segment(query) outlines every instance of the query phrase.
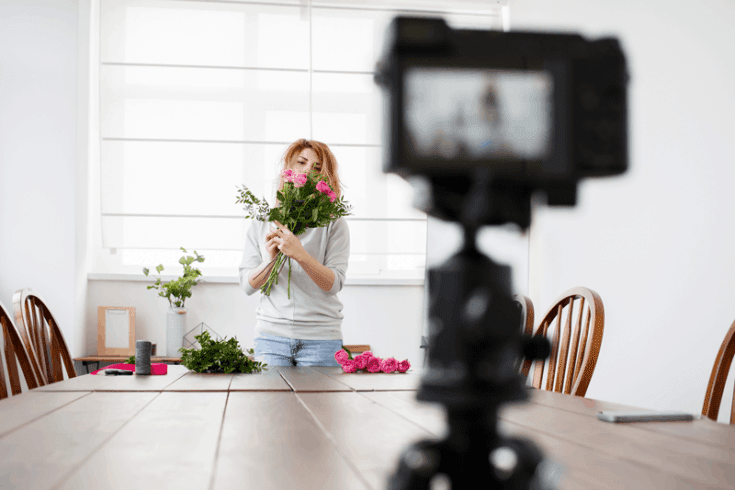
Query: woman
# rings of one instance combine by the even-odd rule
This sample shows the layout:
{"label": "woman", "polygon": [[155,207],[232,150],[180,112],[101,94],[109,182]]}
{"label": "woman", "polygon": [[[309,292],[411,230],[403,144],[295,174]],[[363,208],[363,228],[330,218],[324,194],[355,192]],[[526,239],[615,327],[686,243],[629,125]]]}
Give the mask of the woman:
{"label": "woman", "polygon": [[[348,263],[350,242],[348,226],[344,218],[339,218],[327,226],[309,229],[297,236],[280,224],[253,220],[247,234],[244,258],[239,268],[240,284],[248,295],[255,293],[265,283],[272,267],[271,263],[279,251],[291,258],[291,283],[290,300],[287,294],[288,279],[282,276],[273,285],[269,296],[261,295],[256,315],[255,338],[255,358],[270,365],[339,366],[333,355],[342,347],[341,321],[343,305],[336,296],[343,286]],[[336,158],[324,143],[302,139],[290,145],[284,154],[283,168],[306,174],[313,170],[325,176],[338,198],[341,194]],[[279,190],[283,188],[284,183],[281,171]],[[280,274],[288,273],[285,267]]]}

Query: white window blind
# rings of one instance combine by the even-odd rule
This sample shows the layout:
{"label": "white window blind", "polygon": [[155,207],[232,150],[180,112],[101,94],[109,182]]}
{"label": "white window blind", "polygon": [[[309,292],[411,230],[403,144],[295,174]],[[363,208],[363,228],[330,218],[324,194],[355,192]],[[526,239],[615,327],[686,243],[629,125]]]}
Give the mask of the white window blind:
{"label": "white window blind", "polygon": [[443,16],[453,27],[502,28],[497,2],[473,0],[396,2],[338,0],[325,2],[303,0],[251,1],[100,0],[99,39],[99,178],[101,249],[114,252],[121,268],[176,264],[182,246],[206,256],[203,267],[236,273],[251,220],[245,219],[242,205],[235,204],[237,186],[245,184],[258,195],[274,203],[275,181],[283,152],[295,139],[304,138],[326,142],[337,158],[345,198],[353,205],[354,216],[347,217],[352,241],[348,276],[425,277],[427,215],[412,208],[412,189],[401,177],[382,173],[382,94],[373,81],[373,69],[382,49],[384,32],[396,14]]}

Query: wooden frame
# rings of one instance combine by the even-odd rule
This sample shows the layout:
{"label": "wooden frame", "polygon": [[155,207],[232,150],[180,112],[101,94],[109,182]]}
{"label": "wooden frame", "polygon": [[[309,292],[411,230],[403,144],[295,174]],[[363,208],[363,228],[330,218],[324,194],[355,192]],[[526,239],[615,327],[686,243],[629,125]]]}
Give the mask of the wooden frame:
{"label": "wooden frame", "polygon": [[36,376],[36,380],[39,386],[43,386],[63,380],[63,369],[66,370],[68,378],[76,377],[74,365],[70,355],[69,350],[58,324],[41,296],[31,288],[25,288],[15,292],[13,296],[13,307],[16,327],[25,346]]}
{"label": "wooden frame", "polygon": [[38,387],[35,371],[31,363],[31,358],[19,335],[10,315],[1,301],[0,304],[0,321],[4,343],[4,362],[0,362],[0,399],[9,397],[5,381],[4,364],[7,368],[11,391],[14,396],[22,392],[19,375],[16,364],[16,359],[22,370],[29,390]]}
{"label": "wooden frame", "polygon": [[[728,375],[735,352],[735,322],[733,322],[722,343],[719,350],[711,373],[703,406],[702,414],[712,420],[717,421],[721,402],[723,395]],[[730,424],[735,424],[735,392],[734,390],[730,418]]]}
{"label": "wooden frame", "polygon": [[[551,354],[548,360],[548,369],[546,379],[546,390],[584,397],[595,368],[602,340],[604,328],[604,307],[599,294],[592,290],[584,287],[577,287],[569,290],[562,294],[542,318],[533,336],[547,336],[554,319],[556,324],[551,342]],[[532,386],[542,390],[542,381],[546,361],[524,361],[522,368],[522,375],[527,376],[532,363],[535,364]],[[579,299],[578,313],[573,335],[572,332],[572,313],[577,299]],[[565,309],[567,314],[563,327],[561,322],[562,314]],[[582,318],[586,312],[585,322]]]}
{"label": "wooden frame", "polygon": [[[101,356],[110,355],[116,355],[131,356],[135,354],[135,307],[124,307],[98,306],[98,313],[97,342],[97,354]],[[107,320],[108,312],[127,312],[128,320],[124,325],[127,326],[128,332],[116,335],[114,339],[108,338],[108,324]],[[125,348],[120,342],[127,338],[128,344]],[[111,341],[116,341],[117,343],[113,345]]]}

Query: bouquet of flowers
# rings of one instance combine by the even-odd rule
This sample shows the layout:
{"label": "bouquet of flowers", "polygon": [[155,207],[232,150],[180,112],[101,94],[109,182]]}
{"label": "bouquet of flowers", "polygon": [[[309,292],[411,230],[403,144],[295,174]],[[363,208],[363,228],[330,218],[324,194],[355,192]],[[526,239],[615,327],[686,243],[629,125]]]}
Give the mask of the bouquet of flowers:
{"label": "bouquet of flowers", "polygon": [[352,353],[344,347],[335,353],[335,358],[340,364],[344,372],[348,373],[352,373],[363,370],[372,373],[382,372],[387,373],[392,373],[396,371],[400,373],[404,373],[410,368],[410,364],[407,359],[399,362],[395,358],[391,357],[384,359],[374,356],[371,351],[364,352],[353,359]]}
{"label": "bouquet of flowers", "polygon": [[[239,191],[236,203],[245,203],[244,209],[249,212],[246,218],[256,219],[260,221],[278,221],[296,235],[300,235],[308,229],[325,226],[340,217],[351,215],[351,207],[342,197],[338,198],[328,182],[325,176],[313,171],[308,174],[292,172],[289,168],[281,172],[284,180],[283,189],[277,192],[278,206],[271,208],[265,199],[258,199],[244,184]],[[271,262],[273,266],[268,278],[261,288],[262,294],[269,295],[272,285],[278,282],[278,276],[287,259],[289,264],[288,287],[288,297],[290,298],[291,263],[289,258],[280,251]]]}

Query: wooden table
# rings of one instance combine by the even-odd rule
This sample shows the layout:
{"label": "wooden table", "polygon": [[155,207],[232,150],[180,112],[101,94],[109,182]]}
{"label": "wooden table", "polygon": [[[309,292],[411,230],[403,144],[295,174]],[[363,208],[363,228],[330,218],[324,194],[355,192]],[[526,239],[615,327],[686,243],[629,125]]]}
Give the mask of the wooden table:
{"label": "wooden table", "polygon": [[[421,373],[412,370],[404,374],[344,374],[340,368],[273,367],[260,374],[214,375],[192,373],[182,366],[170,366],[166,376],[83,376],[46,386],[0,401],[0,488],[41,489],[154,488],[207,489],[384,489],[404,446],[419,439],[444,436],[446,430],[443,408],[414,400]],[[544,451],[548,459],[563,466],[560,489],[684,489],[731,488],[735,479],[735,428],[704,419],[687,422],[612,424],[596,420],[597,411],[632,408],[619,405],[532,389],[530,402],[503,408],[500,426],[504,433],[531,437]]]}

